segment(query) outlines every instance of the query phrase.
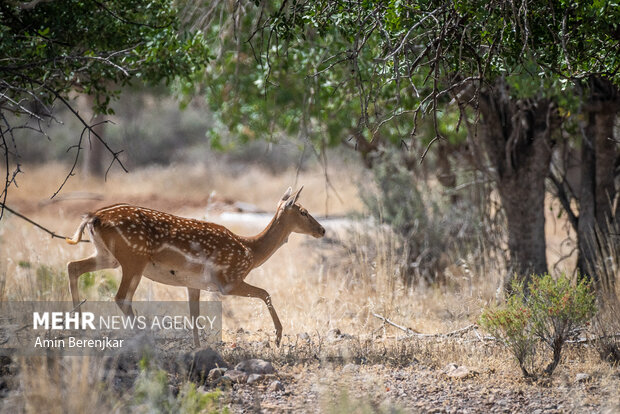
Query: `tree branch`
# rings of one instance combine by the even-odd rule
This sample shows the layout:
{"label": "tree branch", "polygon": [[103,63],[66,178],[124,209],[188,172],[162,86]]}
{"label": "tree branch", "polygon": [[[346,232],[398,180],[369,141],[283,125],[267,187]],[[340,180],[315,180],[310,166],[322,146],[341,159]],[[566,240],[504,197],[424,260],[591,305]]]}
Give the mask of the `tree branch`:
{"label": "tree branch", "polygon": [[[24,220],[38,228],[51,235],[52,238],[57,238],[65,240],[67,237],[56,233],[52,231],[31,219],[14,210],[3,203],[0,203],[2,209],[10,212],[16,216]],[[86,239],[81,239],[80,242],[84,242],[88,243],[91,241]]]}

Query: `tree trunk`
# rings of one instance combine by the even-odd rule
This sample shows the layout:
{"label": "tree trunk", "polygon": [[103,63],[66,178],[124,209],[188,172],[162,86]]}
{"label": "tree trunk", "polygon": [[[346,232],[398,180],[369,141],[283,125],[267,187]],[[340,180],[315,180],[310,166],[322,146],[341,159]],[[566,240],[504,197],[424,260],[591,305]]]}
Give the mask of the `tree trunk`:
{"label": "tree trunk", "polygon": [[578,261],[577,266],[582,275],[593,274],[594,265],[596,258],[595,239],[596,207],[595,200],[596,186],[595,173],[596,169],[595,144],[596,140],[592,139],[594,134],[593,130],[595,114],[589,112],[581,149],[581,185],[579,197],[579,214],[577,230],[578,248]]}
{"label": "tree trunk", "polygon": [[521,280],[527,280],[532,273],[541,274],[547,272],[544,205],[545,189],[545,180],[549,172],[552,144],[551,133],[557,127],[559,119],[554,103],[546,99],[534,100],[515,100],[509,96],[504,86],[500,83],[496,88],[482,90],[480,96],[480,105],[481,119],[478,127],[482,144],[491,164],[502,205],[505,210],[508,230],[508,243],[511,265],[505,281],[505,288],[510,291],[512,281],[515,276]]}
{"label": "tree trunk", "polygon": [[536,169],[535,163],[540,162],[544,164],[547,160],[544,156],[536,157],[532,156],[530,162],[531,167],[527,167],[519,173],[506,177],[498,182],[498,186],[501,202],[505,210],[508,230],[508,244],[511,262],[511,268],[505,286],[509,291],[514,275],[522,280],[526,280],[533,274],[542,274],[547,272],[544,208],[545,186],[546,174]]}
{"label": "tree trunk", "polygon": [[[98,138],[94,134],[90,134],[90,140],[87,132],[82,143],[84,151],[84,157],[82,167],[82,171],[84,175],[94,177],[102,177],[104,174],[105,148]],[[89,95],[81,95],[80,100],[81,114],[90,114],[86,116],[82,115],[86,122],[92,125],[102,121],[102,116],[98,116],[94,114],[95,101],[93,96]],[[93,127],[94,132],[98,134],[103,139],[105,139],[105,124],[101,123]]]}
{"label": "tree trunk", "polygon": [[597,283],[603,283],[606,289],[614,289],[614,274],[605,270],[605,263],[600,263],[606,255],[605,248],[611,233],[616,233],[616,216],[613,211],[613,203],[616,196],[615,179],[615,167],[618,157],[618,145],[614,138],[614,123],[620,104],[620,95],[617,88],[611,82],[594,76],[589,83],[590,95],[585,107],[585,124],[583,128],[581,178],[581,187],[579,197],[578,243],[579,249],[578,268],[582,274],[590,276]]}

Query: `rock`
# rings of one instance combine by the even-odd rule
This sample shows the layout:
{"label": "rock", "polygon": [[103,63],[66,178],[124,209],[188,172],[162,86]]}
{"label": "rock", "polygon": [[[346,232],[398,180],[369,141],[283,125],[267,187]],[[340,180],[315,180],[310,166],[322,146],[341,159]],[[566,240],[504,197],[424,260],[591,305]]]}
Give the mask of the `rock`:
{"label": "rock", "polygon": [[475,372],[471,371],[465,366],[460,366],[460,367],[453,363],[451,363],[444,368],[444,372],[448,377],[458,379],[463,379],[475,374]]}
{"label": "rock", "polygon": [[330,329],[327,333],[327,341],[331,342],[335,342],[343,339],[343,335],[339,328],[332,328],[334,329]]}
{"label": "rock", "polygon": [[264,375],[260,374],[250,374],[247,378],[247,384],[252,385],[252,384],[260,382],[265,378]]}
{"label": "rock", "polygon": [[589,374],[585,373],[577,373],[575,377],[575,383],[583,383],[588,382],[591,378],[591,376]]}
{"label": "rock", "polygon": [[406,376],[404,372],[402,371],[398,371],[394,373],[394,379],[398,381],[402,381],[406,379]]}
{"label": "rock", "polygon": [[269,391],[271,392],[284,391],[285,389],[283,385],[280,381],[276,380],[275,380],[269,385],[268,390]]}
{"label": "rock", "polygon": [[276,372],[271,362],[259,359],[250,359],[241,362],[235,366],[235,370],[243,371],[248,374],[272,374]]}
{"label": "rock", "polygon": [[229,377],[225,376],[221,376],[214,384],[217,388],[224,389],[232,387],[232,381]]}
{"label": "rock", "polygon": [[155,344],[153,337],[146,334],[139,334],[132,338],[125,340],[124,344],[116,360],[116,369],[127,372],[137,369],[139,361],[143,358],[150,360],[153,359]]}
{"label": "rock", "polygon": [[234,369],[236,370],[228,370],[223,377],[231,378],[229,379],[234,383],[244,383],[247,381],[248,375],[247,373]]}
{"label": "rock", "polygon": [[209,371],[208,378],[209,381],[214,381],[218,379],[224,375],[227,370],[227,368],[214,368]]}
{"label": "rock", "polygon": [[104,367],[102,371],[102,381],[111,381],[115,389],[120,390],[130,388],[133,384],[139,373],[139,364],[142,359],[149,364],[155,366],[160,365],[161,361],[154,351],[155,347],[155,343],[152,337],[146,334],[139,334],[132,338],[126,339],[123,346],[119,351],[117,355],[105,358]]}
{"label": "rock", "polygon": [[449,363],[443,368],[443,372],[446,373],[450,372],[458,368],[458,365],[454,363]]}
{"label": "rock", "polygon": [[305,332],[301,333],[296,336],[301,340],[306,342],[310,342],[311,340],[309,334]]}
{"label": "rock", "polygon": [[342,369],[342,371],[343,373],[352,374],[357,372],[359,368],[357,365],[351,363],[347,363]]}
{"label": "rock", "polygon": [[196,352],[190,352],[183,355],[183,364],[187,373],[192,381],[200,383],[204,383],[208,378],[209,372],[215,368],[227,367],[226,363],[218,352],[210,348],[207,348]]}

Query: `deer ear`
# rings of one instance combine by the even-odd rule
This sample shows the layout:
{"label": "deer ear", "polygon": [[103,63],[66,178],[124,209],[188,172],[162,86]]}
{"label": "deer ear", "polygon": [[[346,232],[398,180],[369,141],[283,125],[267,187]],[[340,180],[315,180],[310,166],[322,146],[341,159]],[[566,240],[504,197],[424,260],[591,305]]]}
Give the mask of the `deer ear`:
{"label": "deer ear", "polygon": [[289,186],[287,190],[284,194],[281,199],[281,201],[285,201],[286,200],[290,197],[292,192],[292,188],[290,187]]}
{"label": "deer ear", "polygon": [[294,195],[289,198],[285,205],[285,208],[288,208],[292,206],[297,200],[303,188],[303,185]]}

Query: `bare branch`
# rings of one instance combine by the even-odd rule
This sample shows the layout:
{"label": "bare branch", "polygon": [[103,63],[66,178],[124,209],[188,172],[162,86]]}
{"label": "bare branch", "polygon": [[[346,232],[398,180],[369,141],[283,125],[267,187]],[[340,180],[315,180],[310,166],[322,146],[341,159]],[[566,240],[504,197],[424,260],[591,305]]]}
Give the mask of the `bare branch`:
{"label": "bare branch", "polygon": [[446,337],[459,335],[469,331],[477,329],[477,324],[471,324],[463,328],[458,329],[450,332],[445,333],[427,334],[420,333],[408,328],[402,326],[397,324],[381,315],[374,313],[373,312],[373,316],[383,321],[388,324],[401,330],[407,333],[408,337]]}
{"label": "bare branch", "polygon": [[[56,233],[52,231],[31,219],[9,207],[5,203],[0,203],[2,209],[10,212],[16,216],[24,220],[38,228],[51,235],[52,238],[57,238],[65,240],[67,237]],[[90,240],[85,239],[81,239],[80,242],[90,242]]]}

